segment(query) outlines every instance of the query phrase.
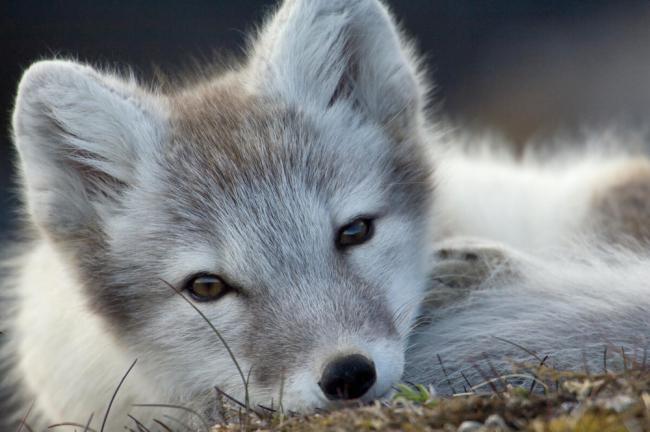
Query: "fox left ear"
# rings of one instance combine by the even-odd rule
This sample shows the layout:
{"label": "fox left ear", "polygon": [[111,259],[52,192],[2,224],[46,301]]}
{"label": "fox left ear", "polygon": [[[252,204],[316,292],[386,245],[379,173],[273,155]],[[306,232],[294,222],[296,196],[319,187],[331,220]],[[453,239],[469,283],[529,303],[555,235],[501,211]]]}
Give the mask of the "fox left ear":
{"label": "fox left ear", "polygon": [[252,79],[261,90],[280,93],[284,98],[303,107],[313,107],[325,109],[338,103],[350,104],[373,120],[385,125],[393,133],[405,133],[421,117],[426,91],[412,48],[404,43],[387,9],[377,0],[286,0],[261,33],[255,45],[249,66]]}
{"label": "fox left ear", "polygon": [[136,181],[141,161],[152,160],[164,132],[164,118],[148,101],[148,96],[134,84],[100,72],[88,66],[69,61],[54,60],[35,63],[25,72],[19,86],[13,117],[14,140],[19,156],[27,210],[34,224],[55,239],[68,239],[84,233],[99,231],[100,221],[118,208],[117,203],[125,190]]}

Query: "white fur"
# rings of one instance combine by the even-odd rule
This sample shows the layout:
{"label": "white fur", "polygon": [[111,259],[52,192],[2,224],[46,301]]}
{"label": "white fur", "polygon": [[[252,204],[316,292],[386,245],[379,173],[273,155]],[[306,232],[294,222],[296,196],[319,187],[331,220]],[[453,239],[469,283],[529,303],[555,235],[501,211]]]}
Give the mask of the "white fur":
{"label": "white fur", "polygon": [[[411,379],[421,382],[431,382],[443,392],[449,392],[448,379],[456,392],[462,391],[465,380],[460,373],[468,377],[472,385],[478,385],[494,375],[492,367],[502,374],[510,373],[515,363],[534,367],[547,355],[546,364],[560,369],[587,370],[592,373],[604,372],[603,354],[608,351],[608,370],[623,370],[623,356],[628,360],[627,367],[634,361],[641,364],[648,348],[650,333],[650,259],[648,255],[585,244],[571,248],[558,247],[543,255],[522,253],[497,243],[492,243],[510,259],[510,263],[494,267],[483,282],[464,297],[431,311],[431,323],[417,330],[412,341],[412,352],[407,373]],[[443,372],[437,356],[443,360],[447,374]],[[483,370],[484,376],[478,372],[477,366]],[[513,275],[508,273],[513,269],[517,272]]]}
{"label": "white fur", "polygon": [[[103,322],[89,310],[86,299],[78,292],[77,283],[70,278],[70,273],[57,255],[47,243],[43,243],[26,257],[23,266],[38,271],[24,272],[18,282],[21,305],[15,324],[18,333],[14,337],[20,342],[18,354],[20,370],[29,371],[24,376],[29,387],[38,393],[39,397],[34,400],[34,413],[47,413],[49,421],[85,423],[92,413],[97,418],[103,418],[112,395],[122,377],[136,358],[116,345],[110,338]],[[113,409],[119,415],[131,411],[133,403],[145,403],[160,393],[154,383],[144,378],[141,373],[142,365],[136,365],[115,402]]]}
{"label": "white fur", "polygon": [[[426,311],[423,320],[429,323],[415,330],[407,366],[407,378],[417,382],[432,382],[443,392],[462,391],[467,376],[474,386],[493,376],[492,367],[505,374],[512,370],[513,361],[533,365],[548,355],[547,363],[566,369],[589,369],[602,372],[604,350],[609,349],[609,368],[621,368],[621,349],[627,351],[628,360],[642,361],[650,333],[650,264],[645,245],[614,246],[605,243],[594,204],[597,196],[649,163],[639,150],[632,151],[636,144],[620,134],[613,147],[597,134],[586,138],[587,143],[565,143],[571,148],[544,155],[530,153],[519,159],[512,156],[505,145],[478,136],[474,147],[463,147],[463,139],[449,139],[457,148],[437,147],[437,196],[434,219],[440,228],[437,247],[460,257],[467,252],[475,253],[481,263],[488,263],[484,272],[466,288],[433,287],[430,292],[438,301],[435,308]],[[467,278],[476,276],[472,268],[477,263],[461,264],[456,256],[454,264],[437,266],[436,278],[454,278],[463,285]],[[535,358],[519,347],[538,353]],[[617,135],[604,134],[610,140]],[[446,373],[437,357],[442,358]]]}
{"label": "white fur", "polygon": [[[634,168],[643,157],[628,155],[622,150],[613,154],[597,147],[581,153],[560,152],[549,160],[532,157],[522,160],[516,160],[503,150],[495,150],[489,146],[468,151],[448,150],[439,152],[436,167],[438,190],[435,203],[436,223],[441,225],[443,236],[466,236],[483,238],[528,251],[536,251],[570,244],[581,236],[590,233],[583,230],[593,217],[590,213],[596,195],[613,183],[616,177]],[[627,144],[620,142],[621,149]]]}

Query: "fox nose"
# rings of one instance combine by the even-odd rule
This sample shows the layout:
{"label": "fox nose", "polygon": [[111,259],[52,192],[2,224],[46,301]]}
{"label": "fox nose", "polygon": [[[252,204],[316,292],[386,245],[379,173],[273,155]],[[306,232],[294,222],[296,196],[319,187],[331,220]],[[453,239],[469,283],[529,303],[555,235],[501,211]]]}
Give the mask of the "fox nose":
{"label": "fox nose", "polygon": [[354,354],[338,358],[330,362],[326,367],[324,371],[319,386],[329,400],[347,400],[360,398],[373,386],[376,380],[376,372],[374,364],[371,360],[360,354]]}

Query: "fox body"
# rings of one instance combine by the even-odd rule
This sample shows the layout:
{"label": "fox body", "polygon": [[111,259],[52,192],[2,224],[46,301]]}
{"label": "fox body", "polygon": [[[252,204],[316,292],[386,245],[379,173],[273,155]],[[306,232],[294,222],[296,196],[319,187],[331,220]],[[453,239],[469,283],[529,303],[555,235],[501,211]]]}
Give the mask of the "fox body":
{"label": "fox body", "polygon": [[512,375],[513,366],[544,363],[562,370],[585,370],[595,372],[618,370],[645,362],[650,326],[650,299],[648,281],[650,261],[647,251],[649,164],[643,155],[621,151],[626,142],[634,147],[635,138],[620,139],[613,153],[604,149],[612,148],[609,133],[591,136],[584,149],[572,154],[557,154],[549,159],[536,154],[517,161],[495,150],[459,154],[453,151],[438,160],[434,218],[444,230],[443,238],[435,247],[431,280],[418,324],[413,331],[407,356],[406,375],[407,381],[430,383],[441,393],[470,391],[469,385],[480,387],[496,375]]}
{"label": "fox body", "polygon": [[[330,407],[346,399],[370,400],[385,397],[402,377],[437,384],[442,374],[431,362],[436,353],[460,367],[481,351],[504,357],[515,354],[511,344],[497,349],[491,335],[559,351],[600,343],[601,337],[633,339],[647,332],[643,303],[648,294],[641,252],[591,252],[606,237],[628,247],[645,236],[647,211],[639,202],[650,182],[649,165],[642,156],[566,158],[563,163],[520,163],[498,151],[464,152],[426,116],[427,88],[410,45],[404,41],[385,7],[377,1],[286,0],[252,41],[247,61],[217,76],[168,92],[139,86],[134,80],[61,59],[36,63],[27,70],[19,86],[12,126],[31,241],[8,262],[3,302],[3,334],[2,430],[10,430],[29,410],[28,423],[38,430],[54,422],[86,423],[91,413],[98,425],[120,380],[134,363],[107,415],[107,430],[122,430],[130,414],[145,424],[167,415],[188,423],[219,419],[216,389],[254,406],[279,404],[291,411]],[[218,281],[225,294],[205,303],[190,295],[191,281],[207,275]],[[441,281],[452,268],[471,275],[479,267],[480,283],[454,287]],[[633,313],[626,325],[603,325],[587,335],[581,327],[603,323],[597,317]],[[364,226],[363,240],[347,245],[340,236]],[[190,407],[198,416],[174,409],[134,406],[155,403]],[[570,271],[551,249],[561,249],[563,256],[578,257]],[[193,303],[218,330],[219,338],[188,302]],[[550,342],[559,332],[568,336],[554,347]],[[480,268],[469,256],[496,264]],[[520,315],[531,308],[539,313],[526,319]],[[351,378],[340,370],[363,370]],[[564,321],[554,319],[560,304]]]}

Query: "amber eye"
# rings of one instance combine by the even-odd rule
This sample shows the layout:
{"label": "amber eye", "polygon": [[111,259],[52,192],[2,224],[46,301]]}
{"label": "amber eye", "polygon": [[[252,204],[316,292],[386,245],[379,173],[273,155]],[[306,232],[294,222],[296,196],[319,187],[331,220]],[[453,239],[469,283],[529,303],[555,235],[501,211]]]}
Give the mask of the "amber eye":
{"label": "amber eye", "polygon": [[187,284],[186,289],[194,300],[201,302],[208,302],[217,300],[232,290],[222,279],[217,276],[208,274],[206,275],[200,275],[195,277]]}
{"label": "amber eye", "polygon": [[371,219],[365,218],[359,218],[341,228],[338,233],[337,242],[337,246],[340,248],[344,248],[361,244],[369,240],[373,233],[373,224]]}

